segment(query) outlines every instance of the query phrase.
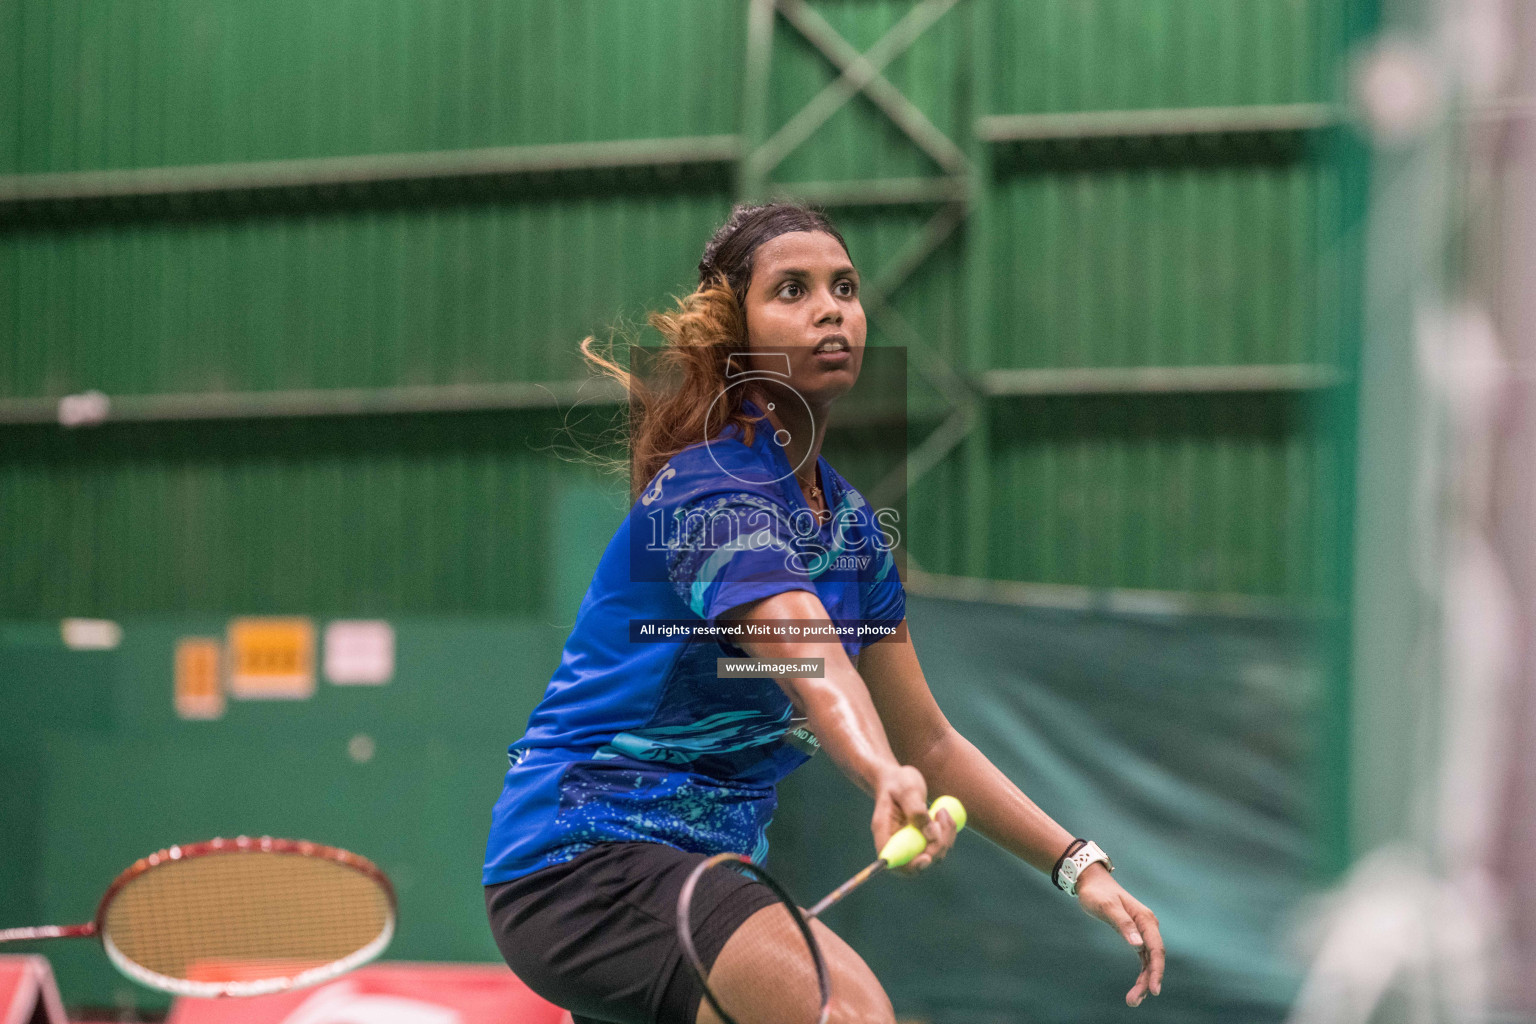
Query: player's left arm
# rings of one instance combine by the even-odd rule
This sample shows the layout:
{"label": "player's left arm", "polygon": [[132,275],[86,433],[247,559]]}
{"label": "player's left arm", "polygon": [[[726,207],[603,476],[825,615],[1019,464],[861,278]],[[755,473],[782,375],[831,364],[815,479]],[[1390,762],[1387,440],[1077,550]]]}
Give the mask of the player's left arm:
{"label": "player's left arm", "polygon": [[[897,759],[920,770],[931,792],[952,794],[966,806],[970,827],[1047,874],[1075,837],[1043,811],[947,721],[933,697],[906,629],[863,648],[858,666]],[[1078,901],[1085,911],[1113,926],[1140,955],[1143,969],[1125,999],[1130,1006],[1139,1005],[1147,993],[1160,994],[1165,955],[1156,916],[1122,887],[1099,862],[1089,866],[1078,881]]]}

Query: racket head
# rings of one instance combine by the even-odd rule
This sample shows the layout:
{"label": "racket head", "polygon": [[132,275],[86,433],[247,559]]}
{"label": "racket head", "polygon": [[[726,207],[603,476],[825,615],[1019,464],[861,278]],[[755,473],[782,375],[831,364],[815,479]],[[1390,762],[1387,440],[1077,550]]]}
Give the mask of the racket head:
{"label": "racket head", "polygon": [[100,901],[94,924],[108,958],[122,973],[144,985],[178,995],[204,997],[263,995],[325,982],[374,959],[387,947],[396,926],[396,895],[385,873],[365,858],[341,849],[300,840],[241,837],[168,847],[138,861],[116,878]]}
{"label": "racket head", "polygon": [[826,1024],[830,1008],[831,990],[830,976],[827,965],[807,917],[783,887],[764,869],[745,856],[737,853],[721,853],[708,858],[694,868],[683,885],[678,901],[677,928],[680,944],[703,989],[703,997],[726,1024],[753,1024],[750,1018],[743,1019],[742,1008],[734,1015],[726,1004],[733,1001],[711,989],[708,970],[701,960],[695,939],[702,917],[710,908],[694,906],[701,883],[710,872],[737,872],[765,885],[788,913],[793,924],[793,931],[804,946],[792,943],[793,949],[776,949],[776,958],[790,957],[801,971],[813,971],[819,993],[819,1009],[812,1015],[807,1015],[804,1024]]}

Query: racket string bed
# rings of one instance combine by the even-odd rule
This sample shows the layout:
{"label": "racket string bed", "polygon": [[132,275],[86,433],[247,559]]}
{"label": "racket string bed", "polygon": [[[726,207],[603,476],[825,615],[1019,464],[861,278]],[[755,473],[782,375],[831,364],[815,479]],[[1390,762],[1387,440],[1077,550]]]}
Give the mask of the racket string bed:
{"label": "racket string bed", "polygon": [[742,925],[732,937],[729,964],[717,959],[708,984],[723,1018],[739,1024],[763,1024],[786,1021],[814,1024],[822,1017],[823,1002],[815,960],[785,907],[773,906],[759,912]]}
{"label": "racket string bed", "polygon": [[[739,854],[720,854],[708,859],[695,868],[679,901],[678,925],[686,956],[703,985],[703,999],[698,1016],[701,1024],[714,1016],[725,1024],[823,1024],[828,1015],[831,995],[830,975],[810,922],[781,886],[759,866]],[[733,932],[711,966],[705,967],[699,953],[708,924],[712,900],[695,896],[715,888],[730,875],[741,875],[768,886],[777,900],[754,913]]]}
{"label": "racket string bed", "polygon": [[396,905],[393,887],[378,866],[349,851],[301,840],[240,837],[169,847],[139,860],[113,880],[99,904],[95,920],[77,925],[0,929],[0,942],[96,936],[113,965],[139,983],[174,994],[204,997],[261,995],[319,983],[362,965],[382,953],[394,934]]}
{"label": "racket string bed", "polygon": [[241,974],[241,966],[258,973],[278,967],[300,970],[333,962],[367,944],[386,928],[392,909],[386,896],[370,878],[334,861],[291,854],[246,852],[237,855],[217,854],[166,864],[129,881],[112,901],[103,921],[104,935],[123,955],[151,971],[175,978],[191,978],[201,966]]}

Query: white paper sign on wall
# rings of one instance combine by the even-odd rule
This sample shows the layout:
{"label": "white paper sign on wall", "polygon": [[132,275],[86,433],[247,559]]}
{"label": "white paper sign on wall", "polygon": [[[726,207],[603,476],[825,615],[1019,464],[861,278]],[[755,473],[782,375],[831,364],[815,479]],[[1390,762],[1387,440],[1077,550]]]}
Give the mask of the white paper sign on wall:
{"label": "white paper sign on wall", "polygon": [[395,636],[391,624],[380,620],[335,620],[326,625],[324,639],[324,671],[329,682],[342,685],[382,685],[393,677],[395,656]]}

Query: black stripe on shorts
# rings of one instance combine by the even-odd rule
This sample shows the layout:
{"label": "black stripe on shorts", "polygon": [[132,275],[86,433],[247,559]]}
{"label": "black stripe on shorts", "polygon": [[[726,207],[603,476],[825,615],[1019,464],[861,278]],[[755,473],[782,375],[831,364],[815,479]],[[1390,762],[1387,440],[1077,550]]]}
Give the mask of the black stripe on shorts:
{"label": "black stripe on shorts", "polygon": [[[512,971],[542,998],[570,1010],[579,1024],[586,1020],[611,1024],[694,1024],[703,987],[684,955],[676,936],[676,907],[681,888],[689,873],[705,857],[654,842],[600,843],[571,860],[513,880],[484,887],[487,912],[496,943]],[[709,871],[694,895],[696,914],[705,914],[694,938],[701,961],[708,969],[735,930],[755,911],[778,901],[765,885],[733,872]]]}

